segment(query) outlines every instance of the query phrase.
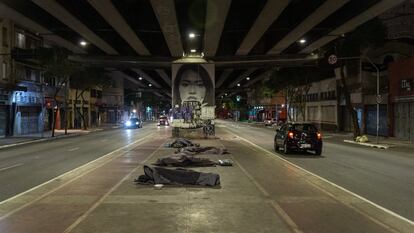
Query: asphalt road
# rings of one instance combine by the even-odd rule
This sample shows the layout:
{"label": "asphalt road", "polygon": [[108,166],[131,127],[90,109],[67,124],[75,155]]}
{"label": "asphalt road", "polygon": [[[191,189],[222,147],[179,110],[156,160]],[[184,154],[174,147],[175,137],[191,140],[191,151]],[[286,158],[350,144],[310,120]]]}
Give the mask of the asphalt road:
{"label": "asphalt road", "polygon": [[143,137],[153,132],[157,129],[155,124],[149,124],[139,129],[114,129],[91,133],[87,135],[75,137],[65,138],[49,141],[29,144],[0,150],[0,202],[22,192],[52,179],[66,172],[74,169]]}
{"label": "asphalt road", "polygon": [[[275,153],[275,156],[279,156],[307,170],[324,178],[361,196],[410,220],[414,220],[414,157],[413,152],[404,152],[391,149],[385,150],[361,147],[336,142],[332,139],[325,139],[322,156],[315,156],[311,154],[302,153],[298,153],[286,156],[281,153]],[[273,140],[275,133],[272,129],[249,126],[245,124],[222,121],[218,121],[218,126],[250,141],[270,151],[274,151],[273,146]]]}
{"label": "asphalt road", "polygon": [[[340,186],[345,188],[410,220],[414,220],[414,156],[408,152],[364,148],[336,142],[326,139],[324,143],[324,150],[322,156],[314,156],[310,154],[295,154],[287,156],[278,153],[274,154],[283,158]],[[36,143],[0,150],[0,202],[4,200],[54,178],[115,150],[147,135],[157,130],[168,130],[163,128],[157,129],[154,123],[141,129],[126,130],[122,129],[110,130],[93,133],[84,136],[60,139],[47,142]],[[268,150],[273,152],[273,143],[274,131],[270,129],[253,127],[239,123],[218,121],[218,127],[250,141]]]}

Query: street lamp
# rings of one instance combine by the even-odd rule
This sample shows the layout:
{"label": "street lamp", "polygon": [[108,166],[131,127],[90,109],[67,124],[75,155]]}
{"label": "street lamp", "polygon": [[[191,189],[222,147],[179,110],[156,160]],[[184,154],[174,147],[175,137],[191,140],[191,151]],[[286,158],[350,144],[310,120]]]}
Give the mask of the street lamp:
{"label": "street lamp", "polygon": [[86,41],[82,40],[81,40],[79,44],[83,47],[85,47],[88,43]]}

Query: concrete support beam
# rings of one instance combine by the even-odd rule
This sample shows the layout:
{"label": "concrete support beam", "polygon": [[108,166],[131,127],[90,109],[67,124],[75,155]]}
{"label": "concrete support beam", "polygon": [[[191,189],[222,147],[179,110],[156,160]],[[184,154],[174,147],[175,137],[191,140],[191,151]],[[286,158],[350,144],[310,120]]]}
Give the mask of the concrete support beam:
{"label": "concrete support beam", "polygon": [[263,35],[269,27],[279,16],[288,4],[289,4],[290,0],[268,0],[266,4],[258,17],[243,41],[236,53],[236,55],[247,55],[251,50],[257,42]]}
{"label": "concrete support beam", "polygon": [[[111,0],[87,0],[101,15],[123,38],[138,54],[146,56],[151,55],[149,51],[128,24],[112,3]],[[161,69],[157,69],[156,71],[167,84],[171,87],[171,81],[165,71]]]}
{"label": "concrete support beam", "polygon": [[223,83],[233,71],[235,69],[226,69],[220,76],[217,81],[215,85],[215,88],[220,88]]}
{"label": "concrete support beam", "polygon": [[44,40],[65,48],[75,53],[83,54],[87,53],[76,45],[71,42],[64,39],[56,35],[52,35],[54,34],[46,28],[38,24],[32,20],[11,8],[4,4],[5,3],[0,3],[0,15],[2,18],[6,18],[11,20],[17,24],[25,27],[31,30],[35,33],[39,33],[40,36],[44,38]]}
{"label": "concrete support beam", "polygon": [[214,57],[216,53],[220,40],[225,21],[231,4],[231,0],[208,0],[207,3],[206,19],[205,23],[204,42],[204,51],[205,56],[210,57]]}
{"label": "concrete support beam", "polygon": [[148,81],[153,85],[158,88],[161,88],[161,85],[146,73],[143,70],[135,68],[133,69],[132,70],[137,73],[142,77]]}
{"label": "concrete support beam", "polygon": [[319,48],[325,45],[339,37],[343,34],[347,33],[355,29],[355,28],[372,19],[386,11],[404,2],[404,0],[382,0],[365,11],[342,25],[331,32],[326,36],[322,37],[311,44],[302,50],[301,53],[310,53]]}
{"label": "concrete support beam", "polygon": [[167,85],[171,87],[171,79],[169,75],[162,69],[156,69],[155,71],[158,73],[165,83],[169,84]]}
{"label": "concrete support beam", "polygon": [[250,81],[244,85],[243,86],[244,88],[249,87],[260,81],[261,81],[269,77],[274,73],[272,72],[276,72],[275,71],[274,69],[269,69],[271,70],[268,70],[263,73],[257,77]]}
{"label": "concrete support beam", "polygon": [[87,0],[96,10],[118,33],[139,55],[150,55],[150,53],[143,43],[138,37],[125,20],[112,3],[111,0]]}
{"label": "concrete support beam", "polygon": [[162,31],[171,54],[174,57],[182,57],[183,49],[180,32],[176,15],[175,5],[174,0],[151,0],[152,7],[161,27]]}
{"label": "concrete support beam", "polygon": [[135,79],[120,71],[112,71],[112,73],[113,77],[121,79],[123,79],[127,80],[140,87],[145,88],[147,87],[142,83]]}
{"label": "concrete support beam", "polygon": [[257,70],[257,68],[251,68],[247,70],[243,73],[229,85],[229,88],[235,87],[237,84],[238,83],[253,73],[253,72]]}
{"label": "concrete support beam", "polygon": [[107,43],[98,36],[79,20],[68,12],[67,10],[54,0],[32,0],[34,3],[46,11],[60,21],[65,24],[73,30],[77,32],[85,38],[86,40],[95,45],[106,53],[112,55],[118,55],[117,51],[114,49]]}
{"label": "concrete support beam", "polygon": [[300,39],[300,38],[326,18],[344,5],[351,0],[331,0],[324,3],[310,15],[304,20],[294,29],[289,33],[281,40],[276,44],[275,44],[273,48],[268,51],[267,54],[279,54],[288,47],[292,44]]}

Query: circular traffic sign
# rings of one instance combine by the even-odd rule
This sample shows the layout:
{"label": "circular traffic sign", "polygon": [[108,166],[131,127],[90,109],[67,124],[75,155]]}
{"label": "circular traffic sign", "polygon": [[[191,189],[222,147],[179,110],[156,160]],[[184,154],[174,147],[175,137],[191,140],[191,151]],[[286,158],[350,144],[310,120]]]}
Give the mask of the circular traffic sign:
{"label": "circular traffic sign", "polygon": [[336,63],[337,63],[337,56],[335,55],[330,55],[328,58],[328,63],[332,65]]}

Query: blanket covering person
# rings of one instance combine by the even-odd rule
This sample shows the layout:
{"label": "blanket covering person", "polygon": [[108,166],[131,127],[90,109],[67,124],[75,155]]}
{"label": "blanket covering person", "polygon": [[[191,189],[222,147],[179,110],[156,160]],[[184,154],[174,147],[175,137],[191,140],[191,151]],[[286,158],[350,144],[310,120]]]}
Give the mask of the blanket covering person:
{"label": "blanket covering person", "polygon": [[183,153],[187,155],[207,154],[213,154],[218,155],[229,154],[229,152],[224,148],[219,148],[210,146],[204,147],[199,146],[197,147],[189,146],[191,147],[184,147],[177,150],[176,153]]}
{"label": "blanket covering person", "polygon": [[139,176],[139,177],[133,181],[139,184],[164,184],[187,185],[214,186],[220,185],[220,176],[215,173],[207,173],[199,172],[192,170],[180,168],[174,169],[169,169],[160,167],[156,167],[144,166],[144,175]]}
{"label": "blanket covering person", "polygon": [[177,148],[190,147],[197,147],[201,145],[194,143],[191,142],[193,141],[183,138],[177,138],[177,139],[170,143],[166,144],[167,147]]}
{"label": "blanket covering person", "polygon": [[215,166],[217,163],[207,158],[203,158],[197,157],[190,155],[179,153],[180,154],[176,154],[161,158],[158,159],[154,164],[154,165],[161,166],[165,166],[184,167],[192,166],[196,167]]}

